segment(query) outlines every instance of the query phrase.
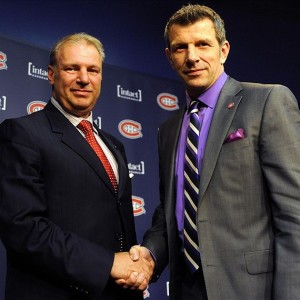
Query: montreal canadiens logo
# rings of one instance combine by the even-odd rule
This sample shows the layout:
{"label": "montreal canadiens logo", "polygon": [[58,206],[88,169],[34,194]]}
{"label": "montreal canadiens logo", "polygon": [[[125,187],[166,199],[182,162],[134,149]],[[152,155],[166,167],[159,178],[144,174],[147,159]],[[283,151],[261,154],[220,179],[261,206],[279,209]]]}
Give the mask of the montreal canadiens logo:
{"label": "montreal canadiens logo", "polygon": [[0,70],[6,70],[7,68],[7,63],[6,65],[7,58],[6,54],[0,51]]}
{"label": "montreal canadiens logo", "polygon": [[157,102],[159,106],[165,110],[171,111],[175,110],[179,108],[178,104],[178,100],[177,96],[167,93],[160,93],[157,97]]}
{"label": "montreal canadiens logo", "polygon": [[38,111],[43,109],[45,107],[46,103],[42,101],[34,101],[30,102],[27,106],[27,113],[30,114]]}
{"label": "montreal canadiens logo", "polygon": [[141,124],[137,122],[132,120],[127,119],[122,121],[121,121],[118,126],[119,132],[125,137],[131,139],[135,139],[140,138],[143,136],[141,132],[142,128]]}
{"label": "montreal canadiens logo", "polygon": [[132,196],[132,203],[134,216],[139,216],[146,213],[146,211],[144,207],[145,205],[144,199],[136,196]]}

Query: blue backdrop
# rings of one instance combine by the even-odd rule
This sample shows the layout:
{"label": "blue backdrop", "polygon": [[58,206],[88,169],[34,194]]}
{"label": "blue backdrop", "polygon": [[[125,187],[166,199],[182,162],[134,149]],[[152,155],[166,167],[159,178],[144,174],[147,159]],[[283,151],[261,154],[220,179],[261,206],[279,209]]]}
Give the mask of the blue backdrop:
{"label": "blue backdrop", "polygon": [[[182,86],[179,82],[156,77],[105,64],[103,70],[102,92],[93,114],[94,119],[99,127],[112,134],[122,141],[126,149],[129,169],[133,176],[132,182],[133,186],[133,194],[132,199],[135,217],[138,239],[141,243],[143,234],[150,225],[152,214],[159,201],[158,184],[158,163],[156,139],[158,126],[164,120],[175,110],[180,106],[178,99],[184,99],[184,92]],[[31,113],[43,108],[45,104],[51,97],[51,89],[47,79],[47,69],[49,52],[41,49],[5,38],[0,37],[0,122],[7,118],[15,117]],[[149,287],[143,297],[162,300],[167,299],[167,270],[159,282]],[[0,249],[0,299],[4,298],[3,292],[5,277],[5,252],[1,244]]]}
{"label": "blue backdrop", "polygon": [[[164,54],[163,29],[166,21],[172,13],[186,3],[199,3],[209,5],[218,11],[224,19],[231,48],[225,67],[227,73],[238,80],[271,83],[280,83],[288,86],[300,101],[300,67],[298,55],[300,28],[300,11],[296,9],[297,0],[245,0],[241,1],[197,0],[142,0],[0,0],[1,8],[0,36],[0,123],[3,119],[26,114],[30,111],[41,108],[50,97],[50,88],[45,76],[48,60],[48,51],[54,42],[64,35],[80,31],[85,31],[100,38],[105,47],[106,55],[102,92],[94,116],[99,126],[115,135],[125,144],[130,168],[134,174],[133,183],[133,202],[139,241],[145,229],[150,226],[150,217],[158,201],[158,192],[156,134],[158,125],[172,113],[177,96],[180,104],[183,92],[176,76],[168,64]],[[167,300],[166,291],[167,271],[158,282],[151,286],[145,296],[157,300]],[[0,300],[3,300],[3,289],[5,270],[4,253],[0,242]],[[16,41],[27,41],[25,44]]]}

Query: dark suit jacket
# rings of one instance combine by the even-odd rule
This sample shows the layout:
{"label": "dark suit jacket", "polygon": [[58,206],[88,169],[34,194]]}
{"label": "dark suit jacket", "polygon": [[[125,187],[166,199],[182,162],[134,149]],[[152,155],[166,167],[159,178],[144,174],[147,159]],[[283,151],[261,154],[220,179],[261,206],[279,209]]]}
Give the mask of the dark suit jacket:
{"label": "dark suit jacket", "polygon": [[0,236],[7,250],[7,268],[6,295],[7,299],[53,300],[64,299],[96,299],[100,300],[133,299],[141,299],[141,293],[130,292],[116,286],[109,278],[115,252],[120,250],[119,232],[123,231],[125,235],[125,250],[129,249],[131,245],[136,244],[136,238],[131,197],[131,184],[123,145],[115,138],[100,130],[101,137],[112,152],[118,162],[120,178],[118,196],[114,195],[113,190],[105,171],[96,155],[82,136],[72,124],[49,102],[43,110],[24,117],[4,121],[0,127]]}
{"label": "dark suit jacket", "polygon": [[[291,300],[300,299],[300,139],[300,115],[296,99],[288,88],[278,85],[265,85],[250,83],[242,83],[229,78],[221,91],[211,124],[204,156],[201,177],[197,222],[199,242],[204,277],[209,300],[264,300]],[[179,267],[180,243],[178,237],[175,213],[175,183],[174,173],[176,149],[185,107],[160,127],[158,139],[160,162],[160,183],[161,201],[153,216],[153,226],[145,235],[143,244],[153,252],[157,259],[156,266],[158,276],[168,262],[170,269],[170,300],[179,299],[180,276]],[[245,130],[245,138],[228,143],[224,142],[230,134],[240,128]]]}

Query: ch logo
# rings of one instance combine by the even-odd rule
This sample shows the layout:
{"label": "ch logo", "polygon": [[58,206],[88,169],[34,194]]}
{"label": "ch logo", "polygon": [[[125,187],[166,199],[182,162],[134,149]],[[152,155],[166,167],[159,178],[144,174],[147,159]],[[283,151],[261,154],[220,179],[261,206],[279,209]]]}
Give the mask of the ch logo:
{"label": "ch logo", "polygon": [[4,70],[7,69],[7,63],[6,65],[7,58],[6,54],[0,51],[0,70]]}

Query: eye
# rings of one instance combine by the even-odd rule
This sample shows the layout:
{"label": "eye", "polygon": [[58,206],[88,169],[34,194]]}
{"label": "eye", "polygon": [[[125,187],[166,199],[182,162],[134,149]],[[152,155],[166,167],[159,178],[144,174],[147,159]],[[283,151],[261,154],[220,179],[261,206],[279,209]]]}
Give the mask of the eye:
{"label": "eye", "polygon": [[97,74],[101,73],[99,69],[97,68],[92,68],[88,70],[88,72],[93,74]]}
{"label": "eye", "polygon": [[201,48],[209,47],[210,46],[208,42],[198,42],[197,44],[196,42],[196,47]]}
{"label": "eye", "polygon": [[183,44],[178,44],[180,45],[176,45],[173,50],[173,52],[177,52],[178,53],[183,52],[186,48],[187,50],[187,46]]}
{"label": "eye", "polygon": [[77,71],[77,68],[74,66],[68,66],[64,68],[64,72],[65,71],[69,73],[73,73]]}

